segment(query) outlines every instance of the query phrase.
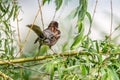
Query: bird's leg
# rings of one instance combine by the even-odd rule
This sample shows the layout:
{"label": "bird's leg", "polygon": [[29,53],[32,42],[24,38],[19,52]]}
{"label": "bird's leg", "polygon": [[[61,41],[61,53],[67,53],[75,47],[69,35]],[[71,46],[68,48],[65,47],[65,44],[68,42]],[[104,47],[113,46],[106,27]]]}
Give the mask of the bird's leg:
{"label": "bird's leg", "polygon": [[40,51],[42,45],[40,44],[39,43],[38,52],[37,57],[39,55]]}
{"label": "bird's leg", "polygon": [[39,40],[39,37],[35,40],[34,44],[38,42],[37,41]]}
{"label": "bird's leg", "polygon": [[57,53],[50,47],[51,51],[55,54]]}

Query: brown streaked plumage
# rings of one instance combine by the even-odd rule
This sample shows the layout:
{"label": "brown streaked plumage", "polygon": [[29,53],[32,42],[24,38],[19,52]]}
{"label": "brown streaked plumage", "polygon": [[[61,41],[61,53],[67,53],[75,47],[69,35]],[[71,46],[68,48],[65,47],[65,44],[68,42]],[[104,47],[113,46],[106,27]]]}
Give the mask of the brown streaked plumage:
{"label": "brown streaked plumage", "polygon": [[60,37],[61,32],[60,31],[59,29],[58,31],[58,22],[54,21],[50,21],[52,22],[49,24],[48,28],[46,28],[46,29],[42,31],[39,26],[35,25],[31,26],[33,25],[26,25],[33,30],[38,36],[39,37],[35,40],[34,44],[35,43],[39,42],[39,49],[40,49],[42,45],[48,45],[51,49],[52,46],[56,44],[56,43]]}

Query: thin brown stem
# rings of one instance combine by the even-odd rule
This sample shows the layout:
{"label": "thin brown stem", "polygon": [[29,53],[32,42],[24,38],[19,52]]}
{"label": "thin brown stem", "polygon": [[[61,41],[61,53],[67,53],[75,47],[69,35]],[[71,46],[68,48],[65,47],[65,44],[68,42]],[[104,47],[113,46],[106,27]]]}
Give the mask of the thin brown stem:
{"label": "thin brown stem", "polygon": [[44,29],[44,23],[43,18],[42,11],[40,3],[40,1],[38,0],[39,9],[41,18],[42,25],[43,27],[43,31]]}
{"label": "thin brown stem", "polygon": [[17,25],[18,37],[18,43],[21,43],[20,31],[19,26],[19,18],[18,20],[19,11],[16,18],[17,20]]}
{"label": "thin brown stem", "polygon": [[28,38],[32,28],[36,20],[39,13],[39,10],[38,10],[34,20],[31,26],[31,29],[29,29],[24,41],[24,44],[27,40],[27,38]]}
{"label": "thin brown stem", "polygon": [[57,11],[55,11],[53,16],[52,21],[54,21],[56,14]]}
{"label": "thin brown stem", "polygon": [[112,4],[112,0],[110,0],[111,13],[111,17],[110,24],[110,34],[109,37],[111,41],[112,31],[113,19],[113,9]]}
{"label": "thin brown stem", "polygon": [[16,56],[23,51],[23,49],[26,43],[30,33],[33,26],[36,20],[39,13],[39,10],[38,10],[35,17],[30,29],[29,29],[27,34],[24,40],[24,45],[22,45],[21,49],[20,49],[16,55]]}
{"label": "thin brown stem", "polygon": [[18,11],[16,19],[17,23],[17,27],[18,37],[18,42],[19,50],[21,50],[21,41],[20,32],[19,25],[19,21],[18,17],[19,13]]}
{"label": "thin brown stem", "polygon": [[92,21],[89,28],[87,36],[88,35],[91,33],[91,30],[94,18],[95,15],[98,2],[98,0],[96,0],[96,1],[93,14],[92,17]]}

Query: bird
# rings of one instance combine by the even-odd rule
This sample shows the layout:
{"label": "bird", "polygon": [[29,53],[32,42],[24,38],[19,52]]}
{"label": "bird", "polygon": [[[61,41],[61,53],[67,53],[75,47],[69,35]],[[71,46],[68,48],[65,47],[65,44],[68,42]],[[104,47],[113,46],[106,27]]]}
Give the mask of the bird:
{"label": "bird", "polygon": [[54,51],[51,47],[56,44],[56,43],[59,39],[61,35],[60,36],[61,32],[58,28],[58,22],[56,21],[51,21],[47,28],[42,31],[40,27],[36,25],[32,25],[32,24],[26,26],[28,27],[34,31],[37,35],[38,36],[34,43],[35,45],[38,41],[39,42],[39,46],[38,48],[40,51],[41,46],[44,45],[50,46],[49,47],[54,53]]}

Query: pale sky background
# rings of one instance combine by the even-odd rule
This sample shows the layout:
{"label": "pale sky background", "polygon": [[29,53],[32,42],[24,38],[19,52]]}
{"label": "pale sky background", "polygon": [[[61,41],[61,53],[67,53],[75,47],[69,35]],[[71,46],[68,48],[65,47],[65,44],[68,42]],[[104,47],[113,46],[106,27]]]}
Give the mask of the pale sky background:
{"label": "pale sky background", "polygon": [[[100,35],[103,34],[99,32],[99,30],[106,33],[107,34],[109,34],[110,26],[110,0],[98,0],[98,3],[94,19],[92,28],[92,32],[90,36],[93,39],[103,39],[104,35]],[[55,46],[61,46],[62,43],[60,42],[63,41],[63,42],[68,39],[67,38],[66,36],[69,36],[68,33],[70,27],[71,27],[72,25],[73,31],[75,27],[74,25],[76,21],[77,20],[67,20],[65,19],[70,13],[74,8],[78,6],[78,1],[80,0],[70,0],[70,3],[67,3],[69,4],[65,6],[60,8],[60,10],[56,13],[56,17],[55,20],[59,22],[60,29],[62,33],[61,36],[61,38],[53,48],[56,50],[60,50],[58,49],[60,48]],[[38,9],[38,5],[37,0],[18,0],[19,2],[19,4],[22,8],[22,12],[20,12],[19,19],[23,18],[22,19],[22,20],[19,24],[21,36],[22,42],[27,34],[28,30],[29,29],[25,26],[28,24],[34,23],[33,22],[34,18]],[[45,26],[46,28],[52,19],[55,9],[55,4],[53,3],[48,4],[50,5],[46,4],[42,7],[43,16]],[[120,23],[120,0],[112,0],[113,2],[113,29],[119,25]],[[34,40],[36,39],[37,35],[33,32],[31,31],[30,35],[24,48],[24,51],[27,52],[28,52],[38,47],[38,44],[34,44]],[[92,16],[93,13],[93,10],[95,5],[95,1],[97,0],[88,0],[88,12],[90,12]],[[84,22],[85,32],[86,33],[87,33],[89,26],[89,22],[87,18],[86,18]],[[42,29],[41,22],[40,15],[39,15],[35,23],[36,24],[40,26]],[[112,36],[119,34],[120,34],[120,32],[115,32],[117,33]],[[115,42],[120,43],[120,37],[118,41]],[[16,23],[14,23],[12,24],[16,26]],[[74,34],[75,34],[74,30],[73,33]]]}

